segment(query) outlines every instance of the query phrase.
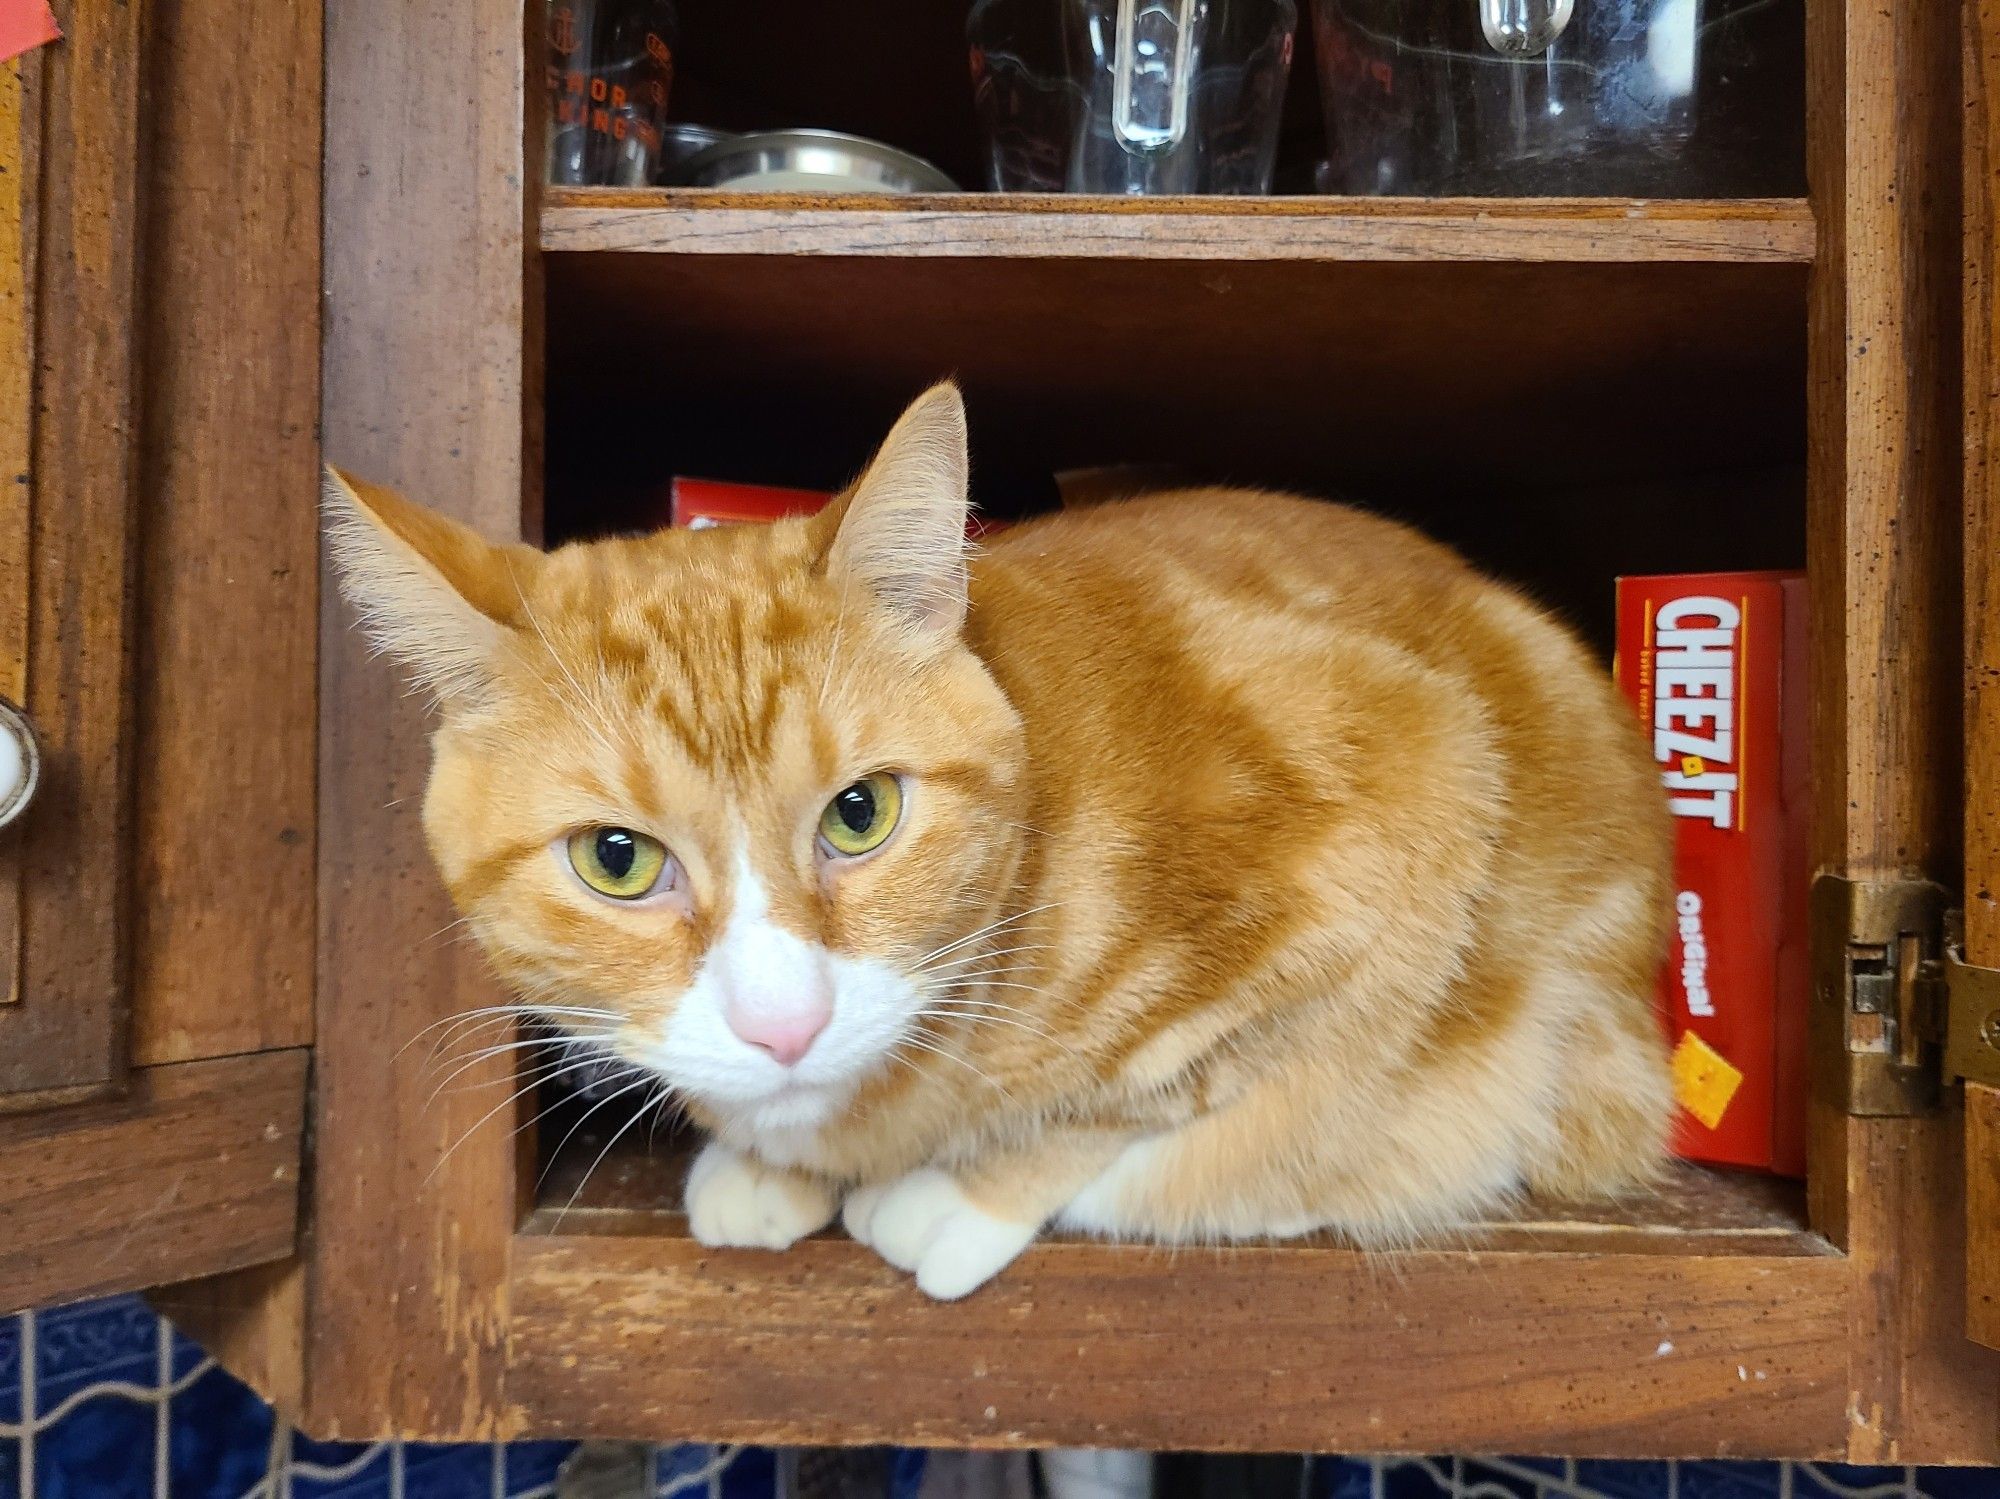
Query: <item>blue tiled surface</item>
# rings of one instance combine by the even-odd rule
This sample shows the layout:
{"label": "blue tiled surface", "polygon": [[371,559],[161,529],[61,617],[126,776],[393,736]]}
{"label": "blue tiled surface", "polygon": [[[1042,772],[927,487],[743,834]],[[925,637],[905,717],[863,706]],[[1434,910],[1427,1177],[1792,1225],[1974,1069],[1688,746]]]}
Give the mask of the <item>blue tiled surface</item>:
{"label": "blue tiled surface", "polygon": [[574,1448],[574,1443],[554,1441],[532,1441],[512,1444],[503,1450],[504,1476],[504,1493],[514,1495],[553,1485],[560,1466]]}
{"label": "blue tiled surface", "polygon": [[[11,1425],[21,1421],[21,1338],[23,1319],[15,1316],[0,1317],[0,1424]],[[0,1486],[0,1495],[9,1491]]]}
{"label": "blue tiled surface", "polygon": [[[1885,1499],[1900,1499],[1902,1490],[1896,1486],[1901,1480],[1903,1470],[1825,1463],[1798,1466],[1792,1493],[1799,1499],[1848,1499],[1865,1494],[1881,1495]],[[2000,1476],[1983,1470],[1973,1470],[1978,1477],[1991,1481]],[[1978,1491],[1989,1496],[1996,1492],[1996,1487],[1989,1486]]]}
{"label": "blue tiled surface", "polygon": [[1681,1477],[1679,1499],[1780,1499],[1783,1480],[1783,1465],[1770,1462],[1718,1461],[1687,1465]]}
{"label": "blue tiled surface", "polygon": [[890,1464],[888,1499],[917,1499],[926,1466],[927,1454],[920,1450],[902,1449],[893,1454]]}
{"label": "blue tiled surface", "polygon": [[1373,1465],[1364,1459],[1344,1458],[1321,1458],[1314,1464],[1312,1476],[1314,1499],[1372,1499],[1375,1478]]}
{"label": "blue tiled surface", "polygon": [[[573,1444],[321,1444],[275,1426],[271,1410],[185,1339],[166,1328],[135,1297],[0,1319],[0,1499],[393,1499],[548,1499]],[[1405,1458],[1319,1458],[1312,1465],[1313,1499],[2000,1499],[2000,1470],[1880,1468],[1739,1461],[1652,1463],[1432,1456]],[[656,1449],[654,1499],[777,1499],[777,1461],[769,1450],[685,1444]],[[923,1499],[924,1454],[902,1451],[892,1460],[884,1499]]]}
{"label": "blue tiled surface", "polygon": [[288,1475],[291,1495],[303,1499],[389,1499],[391,1487],[391,1453],[389,1445],[324,1444],[295,1441]]}

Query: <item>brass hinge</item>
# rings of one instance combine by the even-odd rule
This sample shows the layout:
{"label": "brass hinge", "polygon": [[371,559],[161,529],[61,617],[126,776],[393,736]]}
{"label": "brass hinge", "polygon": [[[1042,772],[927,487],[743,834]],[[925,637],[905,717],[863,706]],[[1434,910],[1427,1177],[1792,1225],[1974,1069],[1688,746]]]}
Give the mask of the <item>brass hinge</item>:
{"label": "brass hinge", "polygon": [[1940,979],[1946,995],[1944,1078],[1947,1082],[1960,1079],[2000,1088],[2000,970],[1968,964],[1963,959],[1962,912],[1947,912],[1943,952],[1939,961]]}
{"label": "brass hinge", "polygon": [[1940,956],[1947,891],[1926,880],[1856,880],[1822,874],[1811,890],[1810,929],[1814,1013],[1811,1026],[1815,1085],[1849,1115],[1896,1116],[1926,1112],[1938,1106],[1941,1088],[1942,1025],[1939,986],[1925,969]]}
{"label": "brass hinge", "polygon": [[1928,1112],[1938,1107],[1945,1082],[1963,1077],[2000,1086],[2000,971],[1965,964],[1947,890],[1928,880],[1855,880],[1825,874],[1814,881],[1811,899],[1814,1083],[1849,1115],[1898,1116]]}

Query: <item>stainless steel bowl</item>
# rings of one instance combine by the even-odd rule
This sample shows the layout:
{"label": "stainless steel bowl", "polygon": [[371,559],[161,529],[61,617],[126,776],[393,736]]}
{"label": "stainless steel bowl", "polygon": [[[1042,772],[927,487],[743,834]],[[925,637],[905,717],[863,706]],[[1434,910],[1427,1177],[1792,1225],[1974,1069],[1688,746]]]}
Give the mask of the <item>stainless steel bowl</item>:
{"label": "stainless steel bowl", "polygon": [[826,130],[794,129],[748,133],[713,146],[686,162],[679,175],[685,185],[726,188],[742,191],[805,192],[942,193],[959,191],[956,183],[934,166],[917,156],[866,138]]}
{"label": "stainless steel bowl", "polygon": [[736,133],[711,126],[683,121],[673,121],[663,125],[661,132],[660,164],[654,181],[661,186],[682,186],[688,184],[687,167],[706,150],[736,138]]}

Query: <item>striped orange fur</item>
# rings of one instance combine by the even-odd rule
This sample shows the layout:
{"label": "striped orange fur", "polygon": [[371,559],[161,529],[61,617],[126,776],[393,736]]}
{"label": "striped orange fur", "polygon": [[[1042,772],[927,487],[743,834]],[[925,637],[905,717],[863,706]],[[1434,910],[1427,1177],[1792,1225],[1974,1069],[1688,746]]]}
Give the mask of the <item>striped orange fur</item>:
{"label": "striped orange fur", "polygon": [[[1340,506],[1253,492],[1181,491],[1052,515],[964,552],[965,432],[957,391],[940,386],[911,407],[858,483],[820,516],[753,528],[669,533],[537,551],[491,544],[388,492],[329,477],[331,543],[362,615],[441,701],[424,825],[445,882],[499,973],[530,999],[605,1016],[581,1027],[671,1084],[712,1137],[689,1181],[692,1227],[708,1243],[783,1246],[835,1216],[939,1297],[971,1291],[1050,1224],[1139,1239],[1200,1240],[1333,1229],[1364,1245],[1397,1244],[1493,1208],[1524,1188],[1586,1196],[1643,1184],[1661,1163],[1670,1091],[1651,999],[1668,913],[1666,816],[1648,755],[1606,675],[1547,614],[1407,528]],[[661,888],[635,903],[597,895],[564,862],[570,833],[629,828],[668,851]],[[901,818],[878,849],[848,858],[828,844],[822,810],[846,787],[881,772],[901,787]]]}

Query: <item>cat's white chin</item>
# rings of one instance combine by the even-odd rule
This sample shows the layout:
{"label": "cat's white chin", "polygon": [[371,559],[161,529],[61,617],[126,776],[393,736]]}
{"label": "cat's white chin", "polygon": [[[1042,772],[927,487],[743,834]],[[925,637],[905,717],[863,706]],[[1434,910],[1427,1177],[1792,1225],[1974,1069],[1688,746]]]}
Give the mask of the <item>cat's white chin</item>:
{"label": "cat's white chin", "polygon": [[852,1089],[809,1085],[793,1085],[755,1103],[735,1106],[728,1111],[735,1129],[753,1139],[774,1134],[787,1134],[817,1128],[845,1108],[851,1096]]}

